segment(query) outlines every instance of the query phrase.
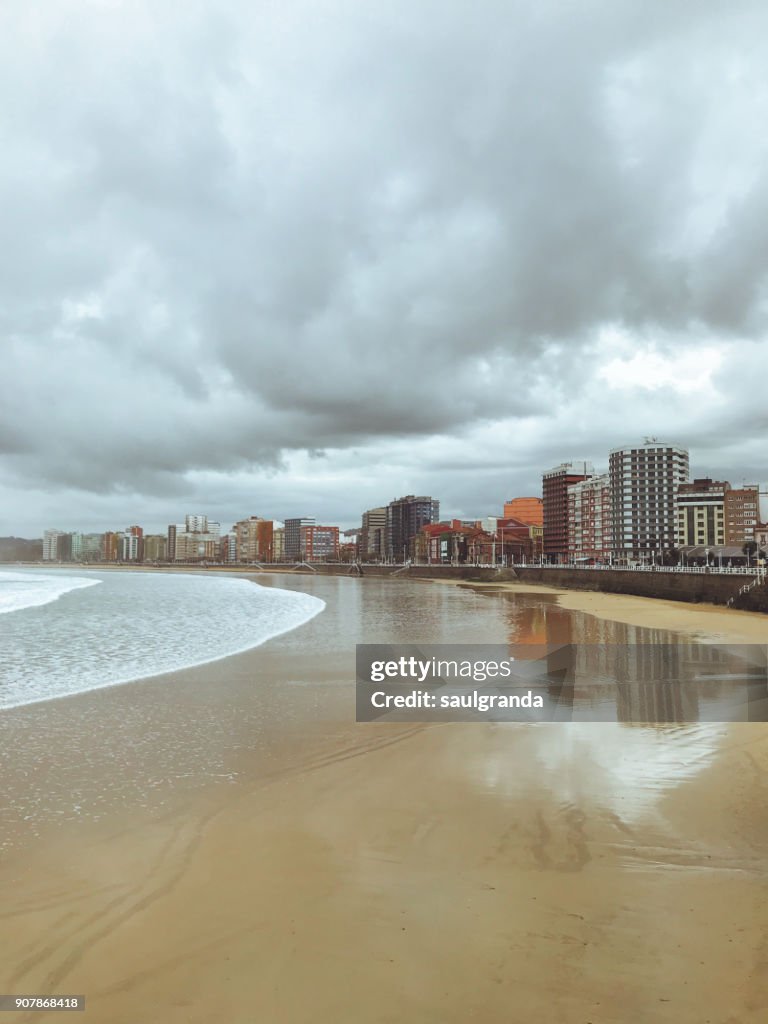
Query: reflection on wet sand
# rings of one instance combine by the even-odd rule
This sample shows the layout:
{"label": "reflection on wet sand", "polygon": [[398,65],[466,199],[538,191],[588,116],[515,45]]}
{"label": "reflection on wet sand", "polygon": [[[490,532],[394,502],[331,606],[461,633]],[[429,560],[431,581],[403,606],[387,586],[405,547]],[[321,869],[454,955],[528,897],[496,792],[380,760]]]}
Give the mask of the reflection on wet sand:
{"label": "reflection on wet sand", "polygon": [[560,608],[552,599],[526,600],[508,594],[509,651],[535,650],[538,645],[547,650],[546,671],[552,681],[547,687],[549,702],[542,719],[599,721],[613,719],[626,724],[646,725],[706,721],[768,721],[768,646],[756,644],[735,645],[704,643],[660,629],[644,630],[623,623],[606,621]]}

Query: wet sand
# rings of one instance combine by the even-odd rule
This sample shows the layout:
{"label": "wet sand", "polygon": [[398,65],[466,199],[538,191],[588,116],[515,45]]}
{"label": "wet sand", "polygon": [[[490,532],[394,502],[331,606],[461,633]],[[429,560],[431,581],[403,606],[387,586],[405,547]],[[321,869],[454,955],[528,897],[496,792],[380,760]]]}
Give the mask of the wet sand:
{"label": "wet sand", "polygon": [[[285,728],[281,741],[268,750],[242,747],[237,784],[205,788],[150,814],[131,808],[102,822],[58,830],[55,843],[42,841],[6,858],[0,870],[4,898],[0,931],[0,990],[8,992],[56,991],[87,994],[87,1019],[106,1024],[201,1022],[483,1022],[755,1024],[768,1016],[768,893],[766,797],[768,728],[761,725],[701,725],[648,729],[606,725],[355,725],[349,687],[333,685],[349,671],[349,658],[331,653],[313,668],[296,632],[287,640],[187,674],[185,701],[202,700],[238,675],[269,677],[278,706],[282,690],[317,672],[328,686],[306,720]],[[605,595],[568,592],[555,600],[636,625],[757,642],[759,616]],[[95,721],[126,715],[128,687],[100,693]],[[498,603],[465,595],[480,616]],[[552,594],[537,611],[560,623]],[[77,698],[73,715],[94,705]],[[366,597],[354,583],[343,594]],[[671,624],[669,605],[683,617]]]}
{"label": "wet sand", "polygon": [[[729,643],[768,644],[768,616],[757,613],[741,611],[707,603],[696,604],[636,596],[566,589],[526,583],[472,583],[473,589],[494,590],[523,595],[549,594],[556,597],[561,608],[585,613],[603,619],[654,630],[661,629],[692,637],[702,642],[723,641]],[[468,585],[457,580],[440,580],[439,585]]]}

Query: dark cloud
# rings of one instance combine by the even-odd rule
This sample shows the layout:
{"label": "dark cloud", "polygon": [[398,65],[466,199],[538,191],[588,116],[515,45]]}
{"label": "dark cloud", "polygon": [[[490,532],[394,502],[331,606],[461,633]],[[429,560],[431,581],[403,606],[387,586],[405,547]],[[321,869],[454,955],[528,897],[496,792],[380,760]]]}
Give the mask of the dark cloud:
{"label": "dark cloud", "polygon": [[[743,373],[764,363],[768,287],[768,194],[762,126],[768,114],[765,5],[673,1],[650,12],[633,2],[440,4],[318,2],[150,4],[65,0],[45,10],[11,0],[0,11],[0,183],[5,199],[0,231],[0,492],[8,532],[39,530],[44,524],[99,526],[98,516],[170,521],[192,503],[226,519],[256,511],[278,516],[311,508],[349,524],[363,508],[409,490],[434,490],[448,511],[489,513],[515,491],[536,492],[542,467],[569,457],[600,458],[630,436],[671,433],[722,470],[768,476],[759,437],[765,426],[762,373]],[[700,350],[704,370],[699,391],[689,386]]]}

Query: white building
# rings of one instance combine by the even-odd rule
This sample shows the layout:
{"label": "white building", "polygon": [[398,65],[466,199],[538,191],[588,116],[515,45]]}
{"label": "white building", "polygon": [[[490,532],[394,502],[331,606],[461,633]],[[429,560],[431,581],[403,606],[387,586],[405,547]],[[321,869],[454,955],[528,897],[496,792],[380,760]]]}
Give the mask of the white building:
{"label": "white building", "polygon": [[56,561],[59,557],[59,553],[58,549],[60,537],[64,536],[64,532],[54,529],[44,530],[43,541],[43,561]]}
{"label": "white building", "polygon": [[646,438],[642,444],[622,446],[611,450],[609,460],[609,472],[612,497],[612,517],[613,549],[615,557],[635,560],[653,559],[664,551],[675,546],[677,537],[675,505],[678,487],[689,480],[689,454],[687,449],[655,438]]}

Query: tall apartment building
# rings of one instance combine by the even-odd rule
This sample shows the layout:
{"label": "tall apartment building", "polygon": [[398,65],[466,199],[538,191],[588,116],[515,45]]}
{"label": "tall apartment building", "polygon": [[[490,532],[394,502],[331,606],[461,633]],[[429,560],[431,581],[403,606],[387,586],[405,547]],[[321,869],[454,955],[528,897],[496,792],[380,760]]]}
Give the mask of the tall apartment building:
{"label": "tall apartment building", "polygon": [[81,560],[90,562],[102,560],[103,555],[103,534],[97,533],[81,534],[78,546]]}
{"label": "tall apartment building", "polygon": [[199,514],[185,515],[185,531],[191,533],[205,533],[212,532],[209,528],[209,521],[207,516]]}
{"label": "tall apartment building", "polygon": [[543,500],[538,497],[517,497],[504,503],[503,518],[514,518],[521,522],[537,526],[543,526]]}
{"label": "tall apartment building", "polygon": [[143,529],[138,526],[129,526],[122,534],[120,540],[120,561],[142,561],[144,557]]}
{"label": "tall apartment building", "polygon": [[273,528],[273,561],[278,563],[284,561],[285,557],[285,529],[283,525],[282,527]]}
{"label": "tall apartment building", "polygon": [[570,561],[584,558],[605,559],[609,557],[612,550],[612,508],[610,478],[609,474],[605,473],[572,485],[568,489],[568,552]]}
{"label": "tall apartment building", "polygon": [[59,553],[59,539],[64,537],[64,532],[54,529],[44,530],[43,541],[43,561],[56,561],[61,557]]}
{"label": "tall apartment building", "polygon": [[103,539],[102,556],[105,561],[117,561],[120,553],[120,534],[114,531],[106,531],[103,535]]}
{"label": "tall apartment building", "polygon": [[306,525],[301,528],[301,559],[309,562],[316,561],[337,560],[339,556],[339,528],[334,526]]}
{"label": "tall apartment building", "polygon": [[206,560],[219,561],[220,523],[210,520],[205,515],[186,515],[184,524],[172,524],[168,526],[167,554],[169,560],[181,562]]}
{"label": "tall apartment building", "polygon": [[301,532],[304,527],[315,525],[315,517],[302,517],[300,518],[290,518],[285,520],[284,529],[284,550],[283,557],[288,561],[299,561],[303,559],[302,550],[302,537]]}
{"label": "tall apartment building", "polygon": [[725,517],[725,544],[730,545],[742,546],[748,541],[754,540],[756,527],[760,521],[760,494],[758,484],[745,486],[741,488],[729,490],[725,497],[724,513]]}
{"label": "tall apartment building", "polygon": [[149,534],[144,537],[144,560],[148,562],[162,562],[167,560],[167,537],[161,534]]}
{"label": "tall apartment building", "polygon": [[273,521],[264,519],[256,516],[252,516],[233,525],[232,531],[236,537],[236,553],[235,560],[239,562],[271,562],[273,558]]}
{"label": "tall apartment building", "polygon": [[677,533],[676,542],[678,547],[695,546],[716,546],[725,544],[725,502],[731,486],[727,481],[714,481],[710,478],[696,478],[692,482],[679,484],[676,501]]}
{"label": "tall apartment building", "polygon": [[586,461],[575,461],[561,464],[544,473],[542,478],[543,494],[543,555],[549,561],[560,561],[566,559],[568,552],[568,487],[595,476],[592,464]]}
{"label": "tall apartment building", "polygon": [[224,563],[235,563],[237,560],[237,537],[234,529],[220,537],[219,544],[219,560]]}
{"label": "tall apartment building", "polygon": [[689,481],[689,453],[685,448],[647,437],[642,444],[619,447],[612,450],[609,457],[609,471],[612,495],[612,525],[614,554],[619,558],[638,559],[660,553],[675,546],[677,535],[675,504],[679,485]]}
{"label": "tall apartment building", "polygon": [[378,561],[386,557],[386,539],[387,511],[386,507],[378,507],[365,511],[362,516],[362,523],[358,541],[358,553],[361,561]]}
{"label": "tall apartment building", "polygon": [[429,496],[421,496],[407,495],[391,502],[387,507],[386,530],[386,555],[397,563],[409,559],[412,542],[425,524],[438,523],[440,516],[439,501]]}

